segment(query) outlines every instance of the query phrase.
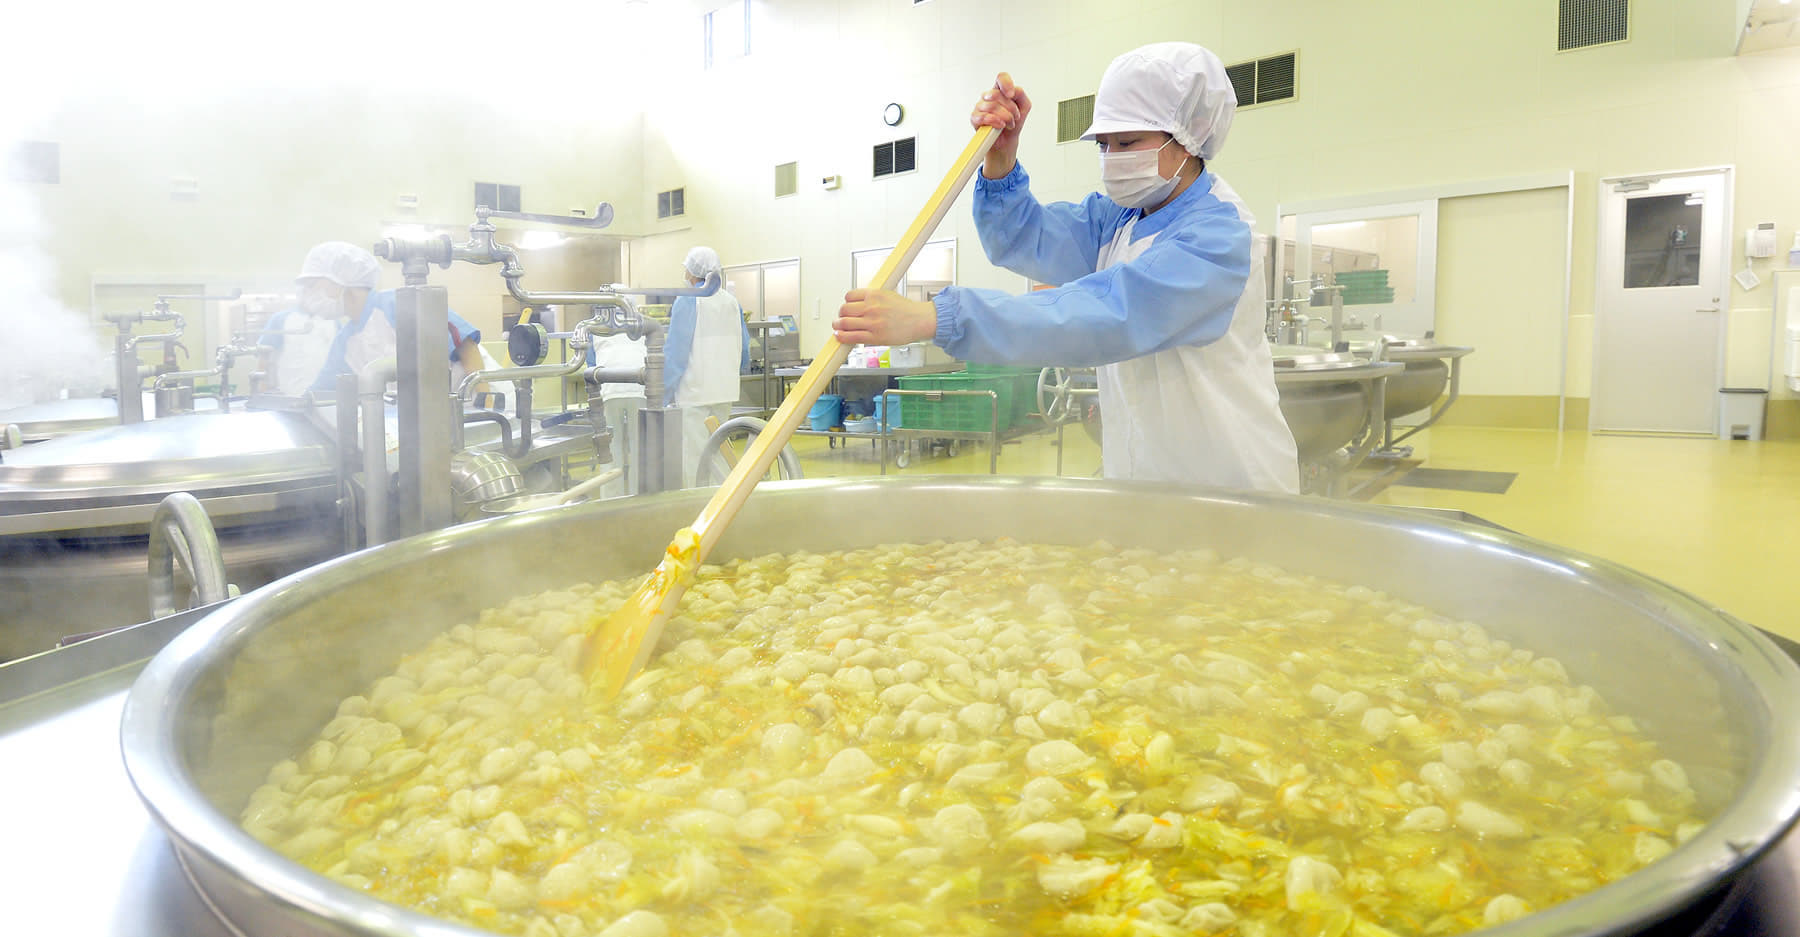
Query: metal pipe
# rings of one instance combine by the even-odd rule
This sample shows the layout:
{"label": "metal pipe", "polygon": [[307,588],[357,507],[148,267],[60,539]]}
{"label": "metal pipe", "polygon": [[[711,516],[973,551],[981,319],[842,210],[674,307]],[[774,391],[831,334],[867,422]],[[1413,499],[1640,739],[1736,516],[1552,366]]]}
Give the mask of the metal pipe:
{"label": "metal pipe", "polygon": [[153,381],[152,390],[161,390],[171,386],[178,381],[209,377],[217,377],[217,368],[197,370],[165,372],[157,375]]}
{"label": "metal pipe", "polygon": [[[148,552],[150,609],[152,618],[162,618],[187,608],[216,603],[230,597],[221,551],[213,525],[201,503],[189,493],[179,492],[168,496],[159,503],[151,521]],[[193,584],[193,600],[179,605],[175,595],[174,571],[177,560],[188,572]]]}
{"label": "metal pipe", "polygon": [[597,292],[534,292],[525,290],[518,282],[524,275],[523,269],[517,266],[516,259],[501,270],[510,294],[523,303],[575,304],[603,305],[627,309],[623,295],[690,296],[701,297],[714,295],[722,285],[722,276],[711,272],[701,286],[642,289],[633,289],[617,284]]}
{"label": "metal pipe", "polygon": [[374,546],[388,541],[391,537],[388,525],[389,476],[387,471],[384,397],[387,384],[396,378],[398,371],[397,358],[389,356],[368,363],[358,376],[358,399],[361,416],[364,486],[364,546]]}
{"label": "metal pipe", "polygon": [[624,383],[629,384],[645,384],[645,369],[616,369],[594,366],[583,372],[584,382],[591,384]]}
{"label": "metal pipe", "polygon": [[362,546],[358,539],[357,520],[360,502],[351,481],[356,465],[359,402],[357,398],[358,376],[350,373],[343,373],[336,376],[333,405],[337,414],[335,427],[338,445],[334,466],[339,495],[336,505],[338,510],[342,542],[342,553],[352,552]]}
{"label": "metal pipe", "polygon": [[[492,422],[500,427],[502,449],[509,457],[518,458],[512,452],[513,436],[510,422],[506,416],[497,410],[489,409],[482,409],[464,412],[460,423],[464,425],[477,422]],[[460,438],[455,448],[459,450],[463,448]]]}

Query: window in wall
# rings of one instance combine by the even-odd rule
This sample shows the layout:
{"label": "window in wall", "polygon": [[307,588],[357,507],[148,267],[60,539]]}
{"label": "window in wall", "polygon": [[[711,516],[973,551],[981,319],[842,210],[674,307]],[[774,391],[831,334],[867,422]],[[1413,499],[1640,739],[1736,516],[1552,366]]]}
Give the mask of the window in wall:
{"label": "window in wall", "polygon": [[495,211],[504,212],[522,212],[521,187],[516,185],[476,182],[474,186],[474,202],[476,206],[485,206]]}
{"label": "window in wall", "polygon": [[7,179],[23,183],[54,184],[60,183],[60,160],[59,143],[50,141],[21,141],[9,155],[7,163]]}
{"label": "window in wall", "polygon": [[[929,300],[946,287],[955,283],[956,259],[954,238],[928,242],[919,251],[897,285],[896,292],[916,300]],[[880,248],[852,252],[852,281],[859,287],[870,285],[891,253],[893,248]]]}
{"label": "window in wall", "polygon": [[796,194],[798,189],[797,180],[797,161],[780,164],[775,167],[775,197],[780,198]]}
{"label": "window in wall", "polygon": [[[1269,298],[1280,299],[1287,290],[1297,297],[1310,293],[1313,306],[1331,306],[1331,288],[1342,292],[1347,331],[1419,337],[1435,330],[1437,200],[1320,212],[1308,212],[1283,218],[1277,273]],[[1330,288],[1312,291],[1311,286]],[[1289,288],[1288,276],[1296,282]]]}
{"label": "window in wall", "polygon": [[732,0],[722,6],[705,14],[703,21],[705,52],[705,67],[711,68],[718,64],[750,55],[751,49],[750,9],[749,0]]}
{"label": "window in wall", "polygon": [[658,193],[657,218],[664,219],[679,216],[685,213],[684,187]]}

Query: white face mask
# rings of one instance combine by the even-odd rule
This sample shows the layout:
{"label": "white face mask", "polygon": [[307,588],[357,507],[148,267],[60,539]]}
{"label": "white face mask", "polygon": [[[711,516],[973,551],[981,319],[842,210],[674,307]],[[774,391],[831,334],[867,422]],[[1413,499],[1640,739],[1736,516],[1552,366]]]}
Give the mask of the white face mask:
{"label": "white face mask", "polygon": [[344,313],[344,300],[342,290],[319,286],[308,286],[302,290],[300,297],[300,308],[314,318],[333,320],[341,318]]}
{"label": "white face mask", "polygon": [[1103,187],[1109,198],[1124,207],[1137,208],[1158,204],[1167,199],[1179,180],[1180,169],[1185,165],[1186,159],[1173,176],[1165,178],[1160,175],[1159,162],[1161,149],[1174,142],[1172,138],[1154,150],[1133,150],[1101,154],[1101,172]]}

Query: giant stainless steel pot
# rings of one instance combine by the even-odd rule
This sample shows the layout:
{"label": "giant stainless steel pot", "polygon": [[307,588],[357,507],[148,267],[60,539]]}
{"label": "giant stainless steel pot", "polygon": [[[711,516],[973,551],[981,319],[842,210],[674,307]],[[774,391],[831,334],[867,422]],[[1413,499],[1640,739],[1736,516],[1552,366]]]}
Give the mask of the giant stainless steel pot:
{"label": "giant stainless steel pot", "polygon": [[[1393,509],[1318,500],[1091,481],[974,477],[789,482],[761,487],[719,545],[715,560],[789,549],[833,550],[896,541],[995,537],[1002,534],[1037,542],[1087,543],[1097,539],[1161,549],[1203,546],[1385,591],[1485,625],[1495,634],[1560,658],[1574,679],[1594,686],[1681,761],[1717,819],[1668,858],[1593,893],[1484,933],[1493,937],[1590,937],[1631,934],[1717,893],[1722,881],[1773,843],[1800,811],[1800,735],[1787,723],[1800,708],[1800,670],[1762,635],[1686,594],[1613,565],[1503,532],[1421,518]],[[288,935],[474,935],[478,932],[387,904],[313,873],[254,840],[233,822],[271,764],[298,751],[320,731],[341,698],[356,694],[438,633],[518,594],[589,579],[642,573],[652,566],[675,528],[690,521],[711,493],[700,491],[531,512],[424,535],[326,562],[235,601],[183,633],[146,668],[127,699],[121,733],[126,766],[134,784],[213,906],[234,922],[280,920]]]}

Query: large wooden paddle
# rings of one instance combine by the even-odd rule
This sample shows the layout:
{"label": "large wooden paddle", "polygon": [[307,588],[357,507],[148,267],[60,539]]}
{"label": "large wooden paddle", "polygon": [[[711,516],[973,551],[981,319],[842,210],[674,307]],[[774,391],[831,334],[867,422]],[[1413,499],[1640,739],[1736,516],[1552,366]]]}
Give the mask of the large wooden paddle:
{"label": "large wooden paddle", "polygon": [[[677,532],[660,563],[620,608],[588,634],[583,649],[582,667],[590,682],[614,696],[647,661],[663,629],[701,565],[843,362],[850,350],[833,335],[816,357],[692,525]],[[980,127],[875,276],[872,287],[892,290],[994,143],[995,128]]]}

